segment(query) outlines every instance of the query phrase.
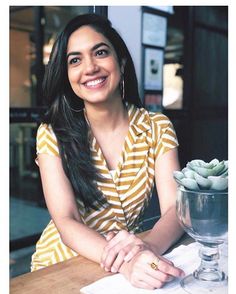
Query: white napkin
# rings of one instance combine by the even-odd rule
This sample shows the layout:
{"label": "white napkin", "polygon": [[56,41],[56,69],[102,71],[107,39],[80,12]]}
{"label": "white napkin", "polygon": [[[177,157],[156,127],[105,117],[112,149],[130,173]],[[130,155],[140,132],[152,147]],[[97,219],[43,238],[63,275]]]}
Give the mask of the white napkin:
{"label": "white napkin", "polygon": [[[161,294],[175,293],[176,294],[186,294],[186,292],[181,288],[179,284],[180,280],[176,279],[166,284],[163,288],[154,290],[148,290],[136,288],[131,285],[121,274],[114,274],[114,275],[103,278],[81,289],[81,293],[86,294],[148,294],[152,293]],[[187,275],[191,273],[198,267],[200,263],[200,259],[198,255],[198,252],[200,244],[196,242],[186,245],[181,245],[169,253],[164,256],[171,260],[177,267],[182,268]],[[227,274],[227,244],[221,246],[220,265],[224,270]]]}

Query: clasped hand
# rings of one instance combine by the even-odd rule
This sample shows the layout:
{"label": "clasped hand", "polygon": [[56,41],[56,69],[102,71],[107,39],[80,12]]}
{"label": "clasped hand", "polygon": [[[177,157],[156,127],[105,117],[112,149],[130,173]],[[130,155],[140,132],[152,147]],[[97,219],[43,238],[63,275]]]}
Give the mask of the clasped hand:
{"label": "clasped hand", "polygon": [[[122,273],[130,282],[133,286],[141,288],[150,289],[161,288],[165,283],[170,281],[177,277],[184,276],[184,272],[179,268],[175,267],[173,263],[165,258],[154,253],[154,251],[148,243],[143,241],[135,235],[124,230],[117,233],[111,232],[107,234],[106,239],[108,243],[104,248],[101,260],[101,267],[108,271],[115,273],[118,272]],[[151,266],[151,263],[157,261],[158,267],[155,271]]]}

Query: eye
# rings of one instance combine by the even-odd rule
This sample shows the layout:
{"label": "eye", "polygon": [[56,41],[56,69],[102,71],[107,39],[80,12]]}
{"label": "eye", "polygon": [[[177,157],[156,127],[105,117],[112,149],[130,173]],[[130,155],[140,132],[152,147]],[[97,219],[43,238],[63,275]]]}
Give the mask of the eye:
{"label": "eye", "polygon": [[75,58],[71,58],[69,61],[69,64],[72,65],[80,62],[80,59],[77,57],[73,57]]}
{"label": "eye", "polygon": [[99,56],[103,57],[101,56],[107,56],[108,54],[108,50],[104,49],[99,49],[101,50],[96,51],[96,55]]}

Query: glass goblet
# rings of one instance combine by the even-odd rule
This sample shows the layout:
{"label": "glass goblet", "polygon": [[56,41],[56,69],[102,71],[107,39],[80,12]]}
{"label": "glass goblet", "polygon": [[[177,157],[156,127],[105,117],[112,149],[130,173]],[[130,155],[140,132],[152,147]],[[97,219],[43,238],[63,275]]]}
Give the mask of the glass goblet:
{"label": "glass goblet", "polygon": [[200,266],[191,274],[183,278],[180,283],[185,292],[198,294],[211,293],[209,294],[218,293],[222,294],[227,293],[227,275],[219,268],[219,264],[218,262],[220,257],[219,250],[219,245],[224,243],[227,237],[228,227],[228,192],[214,191],[193,191],[187,190],[182,187],[178,187],[177,194],[176,211],[178,220],[186,232],[196,241],[201,244],[199,251],[199,255],[201,259]]}

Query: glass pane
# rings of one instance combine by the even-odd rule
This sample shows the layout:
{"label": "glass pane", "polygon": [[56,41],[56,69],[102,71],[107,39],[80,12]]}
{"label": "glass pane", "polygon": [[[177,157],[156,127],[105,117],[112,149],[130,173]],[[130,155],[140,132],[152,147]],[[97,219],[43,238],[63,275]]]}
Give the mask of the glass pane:
{"label": "glass pane", "polygon": [[[37,35],[35,32],[35,11],[37,7],[11,6],[10,9],[10,107],[32,107],[36,106],[36,70],[35,66],[36,62],[36,51],[35,47]],[[44,6],[44,16],[46,17],[41,19],[42,30],[44,27],[44,40],[45,44],[43,50],[43,63],[47,64],[53,43],[57,35],[69,20],[77,15],[92,12],[93,10],[93,6]]]}
{"label": "glass pane", "polygon": [[43,61],[45,65],[48,63],[49,56],[54,42],[58,34],[64,27],[68,22],[70,20],[74,17],[81,14],[89,13],[93,11],[93,6],[45,6],[45,36],[44,41],[45,39],[44,50],[44,59]]}
{"label": "glass pane", "polygon": [[[35,153],[35,138],[38,125],[35,123],[12,123],[10,126],[10,204],[10,241],[16,244],[16,240],[28,238],[37,234],[40,234],[49,221],[50,219],[45,203],[40,180],[38,168],[35,162]],[[30,271],[30,258],[36,247],[32,246],[27,248],[14,251],[11,252],[11,277],[26,272]],[[28,245],[20,245],[19,248]],[[12,249],[16,249],[16,245],[14,245]],[[31,245],[33,245],[31,240]]]}
{"label": "glass pane", "polygon": [[163,72],[163,107],[166,109],[183,109],[183,79],[184,57],[184,17],[185,9],[182,7],[178,7],[174,6],[174,14],[170,15],[168,19],[167,40],[167,44],[165,50],[165,62]]}
{"label": "glass pane", "polygon": [[35,60],[35,46],[33,41],[34,25],[33,8],[17,8],[13,6],[10,13],[10,107],[29,107],[34,106],[34,99],[35,93],[34,86],[35,82],[32,73],[33,67]]}
{"label": "glass pane", "polygon": [[[45,202],[38,167],[35,162],[36,152],[36,135],[38,124],[29,122],[35,119],[34,115],[39,109],[36,104],[36,80],[35,75],[36,65],[36,55],[35,44],[39,35],[35,35],[35,10],[39,7],[10,6],[10,107],[16,107],[11,113],[19,112],[19,115],[14,116],[14,122],[10,124],[10,239],[13,251],[10,254],[10,276],[13,277],[30,271],[30,266],[31,256],[35,249],[36,241],[32,241],[35,235],[40,235],[48,223],[50,218]],[[44,38],[45,46],[42,48],[44,53],[44,64],[46,64],[52,47],[52,43],[56,36],[70,19],[79,14],[92,12],[93,6],[44,6],[44,16],[41,20],[41,25],[44,30]],[[21,107],[28,107],[27,111]],[[29,115],[25,116],[26,111]]]}
{"label": "glass pane", "polygon": [[165,64],[164,67],[163,73],[164,77],[163,98],[163,107],[167,109],[180,109],[182,108],[183,98],[183,88],[182,69],[182,65],[178,63],[171,63],[169,64]]}
{"label": "glass pane", "polygon": [[[11,205],[19,204],[19,207],[23,207],[22,203],[26,203],[27,205],[31,205],[35,208],[38,207],[45,208],[45,204],[42,191],[38,168],[35,162],[36,152],[36,141],[35,139],[38,126],[36,123],[12,123],[10,126],[10,187]],[[41,231],[42,227],[39,220],[35,220],[34,224],[32,217],[28,217],[18,208],[14,213],[11,210],[11,232],[10,230],[11,240],[38,233]],[[28,225],[22,226],[21,222],[15,221],[13,219],[24,220],[26,217],[31,220]]]}

